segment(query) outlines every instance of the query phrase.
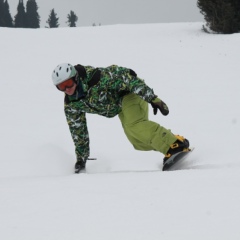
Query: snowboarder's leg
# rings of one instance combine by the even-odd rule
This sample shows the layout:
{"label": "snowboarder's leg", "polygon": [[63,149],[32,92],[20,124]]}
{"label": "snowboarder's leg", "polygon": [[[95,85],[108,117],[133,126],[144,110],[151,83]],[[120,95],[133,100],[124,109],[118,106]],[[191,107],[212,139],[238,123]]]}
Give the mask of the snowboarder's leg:
{"label": "snowboarder's leg", "polygon": [[159,151],[164,154],[166,154],[171,146],[177,139],[175,135],[171,133],[171,131],[148,119],[148,103],[143,100],[138,96],[134,94],[128,94],[123,98],[122,107],[122,112],[118,115],[122,123],[125,133],[129,140],[137,150],[145,150],[143,151],[152,150]]}

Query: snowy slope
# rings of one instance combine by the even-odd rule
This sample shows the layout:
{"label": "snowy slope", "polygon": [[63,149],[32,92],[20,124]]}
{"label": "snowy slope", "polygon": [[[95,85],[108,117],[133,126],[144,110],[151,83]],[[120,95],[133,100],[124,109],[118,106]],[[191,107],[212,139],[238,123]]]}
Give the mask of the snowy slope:
{"label": "snowy slope", "polygon": [[[0,239],[46,240],[85,239],[91,240],[110,239],[118,240],[197,239],[240,239],[240,231],[238,227],[240,219],[240,151],[238,142],[240,130],[240,87],[239,78],[240,34],[226,35],[205,34],[201,30],[202,23],[177,23],[171,24],[122,25],[82,28],[43,29],[33,30],[0,28],[0,58],[2,90],[0,96],[1,118],[0,131],[1,135],[0,180]],[[186,136],[196,149],[182,171],[161,172],[163,155],[157,152],[143,152],[135,151],[125,137],[118,118],[108,119],[95,115],[87,115],[91,144],[91,157],[98,157],[97,161],[88,162],[87,174],[73,175],[73,166],[75,162],[74,148],[63,112],[63,94],[55,89],[51,81],[51,71],[60,62],[80,63],[84,65],[105,66],[116,64],[132,68],[143,78],[168,105],[170,109],[170,115],[166,117],[160,115],[154,116],[150,111],[150,118],[171,129],[174,133]]]}

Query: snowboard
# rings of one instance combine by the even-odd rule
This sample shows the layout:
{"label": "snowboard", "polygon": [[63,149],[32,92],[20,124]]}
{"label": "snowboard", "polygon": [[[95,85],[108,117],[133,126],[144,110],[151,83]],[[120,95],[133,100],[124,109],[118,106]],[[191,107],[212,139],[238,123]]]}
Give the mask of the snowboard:
{"label": "snowboard", "polygon": [[169,171],[181,169],[181,165],[192,152],[195,149],[193,148],[189,148],[189,151],[184,152],[180,152],[173,155],[165,162],[163,166],[162,171]]}

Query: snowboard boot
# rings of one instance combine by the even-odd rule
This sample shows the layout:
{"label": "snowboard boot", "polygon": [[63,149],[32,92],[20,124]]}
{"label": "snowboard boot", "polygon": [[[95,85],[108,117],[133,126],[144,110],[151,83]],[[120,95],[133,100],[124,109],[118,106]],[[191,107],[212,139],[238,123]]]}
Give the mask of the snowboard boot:
{"label": "snowboard boot", "polygon": [[180,152],[185,152],[190,151],[189,146],[189,141],[183,137],[178,135],[175,135],[176,139],[177,137],[176,143],[175,141],[172,145],[171,144],[169,149],[163,160],[164,163],[173,155]]}

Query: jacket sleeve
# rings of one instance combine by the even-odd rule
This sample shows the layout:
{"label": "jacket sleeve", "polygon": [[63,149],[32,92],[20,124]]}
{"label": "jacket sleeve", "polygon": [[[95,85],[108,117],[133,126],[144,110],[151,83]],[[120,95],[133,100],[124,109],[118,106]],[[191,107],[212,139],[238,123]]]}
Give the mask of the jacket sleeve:
{"label": "jacket sleeve", "polygon": [[118,74],[118,76],[121,76],[122,82],[119,86],[120,87],[119,91],[127,91],[133,93],[134,93],[140,97],[145,101],[149,103],[151,103],[153,99],[154,99],[158,96],[156,94],[155,96],[153,89],[152,89],[147,85],[145,84],[144,80],[138,77],[136,73],[132,70],[127,68],[117,67],[117,71],[121,74]]}
{"label": "jacket sleeve", "polygon": [[69,104],[65,104],[64,109],[66,117],[74,144],[75,144],[75,150],[77,159],[87,159],[89,156],[89,136],[87,127],[87,123],[85,113],[78,110],[74,108]]}
{"label": "jacket sleeve", "polygon": [[144,80],[138,77],[136,73],[132,70],[130,69],[126,69],[124,76],[125,74],[125,76],[123,80],[124,84],[123,87],[124,85],[125,90],[130,91],[128,92],[134,93],[139,96],[144,100],[149,103],[151,103],[153,99],[154,99],[158,96],[156,94],[155,96],[153,89],[152,89],[147,85],[145,84]]}

